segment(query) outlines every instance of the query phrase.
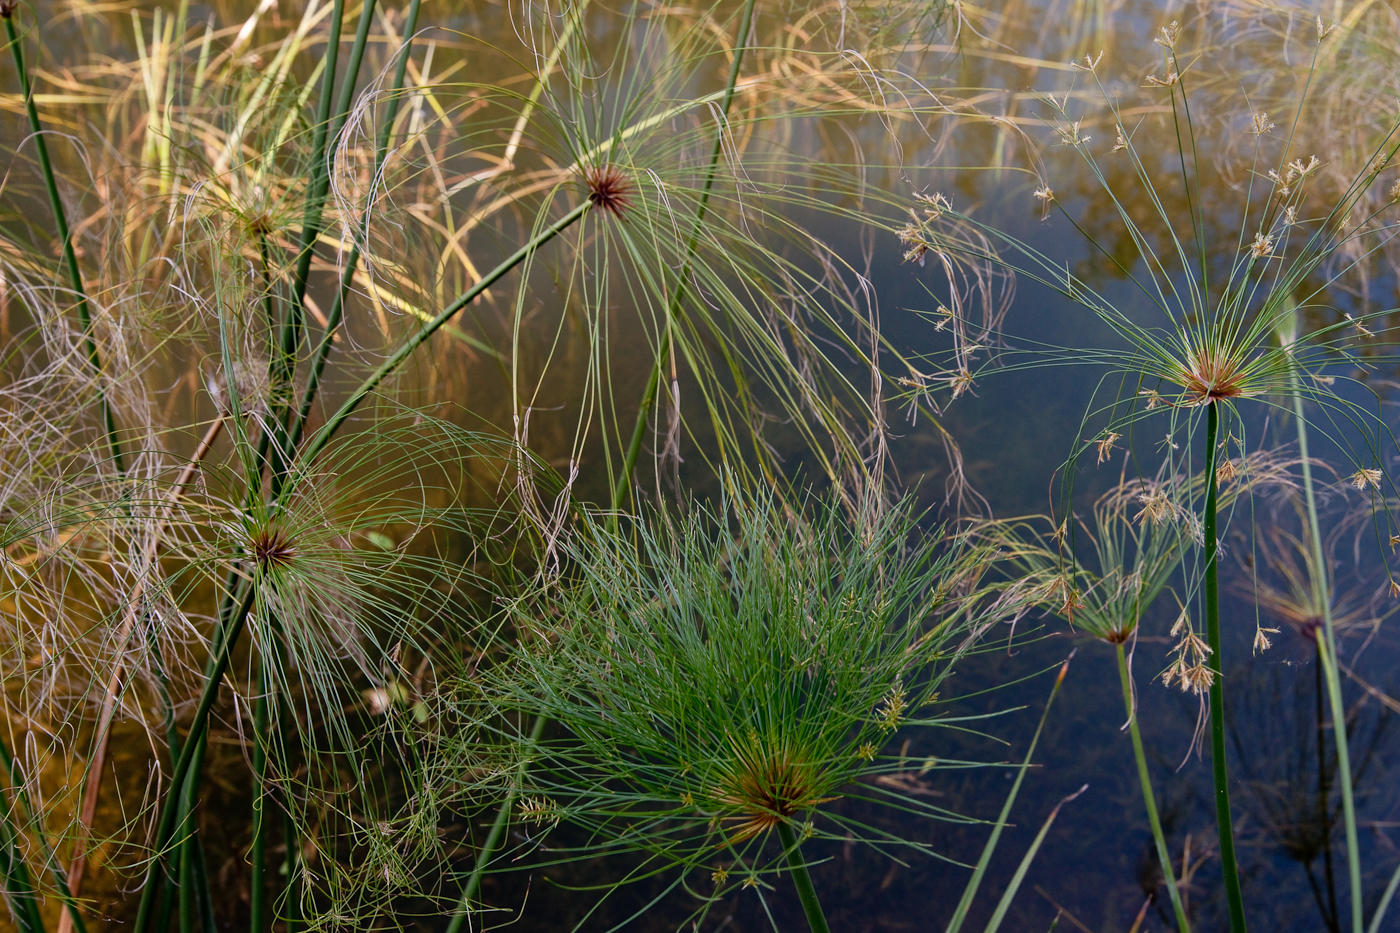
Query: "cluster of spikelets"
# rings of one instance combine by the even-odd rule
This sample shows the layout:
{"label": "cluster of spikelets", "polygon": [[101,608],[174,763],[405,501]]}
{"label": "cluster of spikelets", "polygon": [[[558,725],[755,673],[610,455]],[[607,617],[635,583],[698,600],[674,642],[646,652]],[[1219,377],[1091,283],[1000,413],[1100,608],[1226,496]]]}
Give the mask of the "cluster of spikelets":
{"label": "cluster of spikelets", "polygon": [[522,644],[485,682],[462,684],[463,700],[490,705],[527,724],[540,715],[557,724],[557,733],[526,753],[533,761],[517,816],[549,827],[562,820],[588,829],[596,853],[640,852],[683,870],[751,878],[774,867],[773,831],[787,826],[801,837],[870,833],[870,828],[847,824],[830,802],[848,796],[894,802],[936,819],[935,811],[869,780],[898,772],[917,781],[934,763],[883,756],[885,742],[902,726],[939,723],[939,686],[982,633],[1028,604],[994,571],[997,543],[924,531],[902,509],[851,523],[828,507],[800,515],[765,497],[731,502],[720,512],[696,506],[686,518],[659,512],[619,533],[590,522],[564,545],[564,572],[513,606]]}

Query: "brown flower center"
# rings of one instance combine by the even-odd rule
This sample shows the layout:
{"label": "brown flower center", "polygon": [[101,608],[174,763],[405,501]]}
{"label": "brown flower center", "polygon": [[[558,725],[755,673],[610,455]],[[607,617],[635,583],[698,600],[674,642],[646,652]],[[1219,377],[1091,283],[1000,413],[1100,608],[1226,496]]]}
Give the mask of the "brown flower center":
{"label": "brown flower center", "polygon": [[588,190],[588,199],[592,204],[616,217],[621,217],[631,206],[634,188],[630,180],[614,165],[600,165],[584,169],[583,178]]}

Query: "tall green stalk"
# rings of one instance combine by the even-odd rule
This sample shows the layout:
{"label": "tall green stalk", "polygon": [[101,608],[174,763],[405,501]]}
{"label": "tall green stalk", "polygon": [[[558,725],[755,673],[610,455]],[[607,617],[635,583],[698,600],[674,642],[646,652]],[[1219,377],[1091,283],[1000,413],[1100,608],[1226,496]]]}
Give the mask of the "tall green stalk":
{"label": "tall green stalk", "polygon": [[190,727],[170,776],[170,791],[162,807],[152,844],[153,854],[147,873],[133,929],[140,933],[153,929],[150,923],[153,909],[167,877],[167,848],[173,845],[184,848],[175,841],[176,827],[189,815],[185,809],[187,780],[201,755],[211,710],[218,694],[219,686],[230,662],[232,649],[243,629],[256,596],[256,587],[249,585],[244,588],[240,604],[233,610],[228,626],[220,625],[216,629],[210,668],[206,673],[203,689]]}
{"label": "tall green stalk", "polygon": [[1207,662],[1212,674],[1209,693],[1212,764],[1219,848],[1232,933],[1244,933],[1246,926],[1242,892],[1235,852],[1232,818],[1229,797],[1224,698],[1219,617],[1218,568],[1218,482],[1216,477],[1220,401],[1212,400],[1207,403],[1206,454],[1206,495],[1204,519],[1204,606],[1210,655]]}
{"label": "tall green stalk", "polygon": [[1190,928],[1180,896],[1172,860],[1168,851],[1152,788],[1132,692],[1131,676],[1128,667],[1123,642],[1115,642],[1116,658],[1141,790],[1158,860],[1162,870],[1179,931],[1186,933]]}
{"label": "tall green stalk", "polygon": [[[361,249],[357,240],[346,263],[324,334],[312,354],[311,373],[299,407],[288,410],[286,423],[274,417],[262,439],[258,465],[266,464],[269,444],[282,448],[273,465],[274,482],[279,488],[284,481],[285,463],[300,435],[312,404],[334,336],[342,320],[345,301],[358,266]],[[268,928],[266,911],[268,811],[271,796],[267,787],[267,750],[270,739],[272,684],[259,665],[260,686],[255,704],[255,732],[254,767],[257,784],[254,801],[254,842],[251,854],[253,881],[250,929],[258,931]],[[412,0],[405,21],[403,35],[387,113],[380,125],[372,176],[377,177],[384,163],[398,112],[421,0]],[[332,138],[343,125],[350,108],[356,79],[361,64],[374,3],[366,3],[336,107],[337,125],[328,131]],[[306,259],[306,268],[299,266],[293,289],[293,305],[299,308],[304,296],[312,243],[303,238],[301,259]],[[295,882],[295,828],[288,819],[288,891]],[[317,174],[309,198],[324,200],[326,186]],[[290,387],[290,369],[280,375],[274,371],[273,381]],[[293,354],[299,339],[287,329],[282,338],[291,341]],[[327,137],[321,136],[312,148],[323,154]],[[322,108],[329,99],[330,79],[323,86]],[[284,342],[280,358],[294,364]],[[258,235],[266,270],[265,236]],[[305,231],[309,229],[312,218],[309,210]],[[320,215],[317,210],[314,220],[319,227]],[[302,313],[297,309],[292,316],[299,319]]]}
{"label": "tall green stalk", "polygon": [[5,884],[5,894],[9,909],[21,933],[43,933],[44,927],[39,911],[37,894],[19,845],[17,836],[8,819],[0,819],[0,878]]}
{"label": "tall green stalk", "polygon": [[[171,795],[162,808],[154,845],[157,853],[147,877],[135,927],[142,931],[149,922],[157,891],[163,887],[165,847],[172,843],[183,850],[184,842],[173,840],[173,827],[191,817],[193,803],[186,779],[199,769],[204,746],[202,738],[223,671],[240,634],[257,593],[254,587],[246,587],[241,606],[234,606],[236,586],[231,586],[220,610],[200,704],[174,770]],[[343,0],[335,0],[330,17],[326,60],[318,112],[313,131],[311,176],[307,193],[291,308],[281,330],[280,351],[271,361],[273,388],[290,385],[295,368],[296,348],[300,341],[303,302],[315,240],[321,227],[323,206],[330,179],[326,159],[327,143],[345,120],[345,114],[331,109],[344,8]],[[375,4],[366,2],[349,65],[343,79],[340,110],[347,111],[356,80]],[[290,456],[290,446],[282,436],[276,417],[262,437],[255,470],[267,462],[269,451],[280,465],[284,456]],[[222,340],[231,401],[237,406],[237,392],[226,341]],[[249,482],[250,495],[258,486]],[[188,864],[177,855],[177,865]]]}
{"label": "tall green stalk", "polygon": [[1338,671],[1334,624],[1331,607],[1331,590],[1327,575],[1310,462],[1306,424],[1303,415],[1301,391],[1293,393],[1293,404],[1302,470],[1304,496],[1309,525],[1314,596],[1323,618],[1323,626],[1315,634],[1319,661],[1326,684],[1328,699],[1332,714],[1347,852],[1349,887],[1353,933],[1361,933],[1363,926],[1363,908],[1359,850],[1348,747],[1346,716],[1341,694]]}
{"label": "tall green stalk", "polygon": [[985,876],[992,857],[1007,823],[1025,777],[1030,768],[1033,757],[1051,709],[1066,676],[1073,653],[1061,665],[1038,723],[1013,783],[972,874],[967,883],[944,933],[959,933],[966,920],[981,883]]}
{"label": "tall green stalk", "polygon": [[[0,738],[0,767],[15,795],[18,806],[23,812],[33,829],[53,882],[77,933],[86,933],[86,928],[62,867],[37,821],[37,814],[20,774],[17,764],[5,742]],[[20,876],[14,875],[10,868],[0,870],[0,878],[7,880],[6,893],[13,899],[17,894],[22,895],[27,888],[19,883]],[[0,833],[15,833],[10,823],[10,815],[16,808],[6,807],[4,813],[0,815]],[[22,877],[28,878],[27,870]],[[22,861],[18,868],[24,869]]]}
{"label": "tall green stalk", "polygon": [[[196,909],[204,931],[211,931],[217,928],[202,841],[197,833],[182,840],[179,861],[180,878],[178,890],[182,914],[181,921],[182,929],[191,928]],[[176,725],[174,707],[169,688],[169,683],[158,639],[152,633],[147,642],[155,660],[156,688],[161,704],[161,719],[167,743],[168,765],[173,766],[178,759],[181,747],[181,740]],[[157,929],[168,928],[168,920],[158,924]]]}
{"label": "tall green stalk", "polygon": [[[662,368],[671,351],[675,322],[686,294],[691,265],[699,240],[723,149],[726,128],[722,125],[717,129],[691,232],[686,243],[683,262],[670,290],[671,298],[666,309],[664,331],[643,394],[620,474],[617,478],[612,492],[611,509],[615,516],[630,485],[660,383]],[[727,120],[734,95],[752,23],[755,0],[747,0],[741,17],[734,55],[720,107],[721,122]]]}
{"label": "tall green stalk", "polygon": [[266,895],[269,879],[266,869],[268,839],[270,834],[268,823],[268,813],[271,796],[269,788],[268,748],[271,736],[271,682],[266,669],[268,659],[263,658],[258,661],[254,703],[252,759],[254,778],[252,809],[252,844],[250,854],[250,908],[249,933],[257,933],[269,929]]}
{"label": "tall green stalk", "polygon": [[[346,260],[334,301],[328,316],[324,331],[311,356],[308,379],[297,409],[291,413],[286,439],[293,447],[299,442],[319,387],[326,363],[343,319],[345,305],[361,255],[361,239],[356,239]],[[422,0],[412,0],[405,18],[402,45],[393,81],[389,87],[387,110],[378,135],[371,177],[378,178],[387,158],[390,139],[402,99],[401,93],[406,83],[407,64]],[[368,200],[372,194],[366,194],[366,226],[370,215]],[[360,235],[366,239],[369,231],[365,228]]]}
{"label": "tall green stalk", "polygon": [[[504,836],[510,816],[529,762],[523,759],[519,764],[506,795],[480,848],[473,869],[461,891],[456,909],[445,933],[459,933],[471,912],[471,902],[475,897],[489,865],[490,856],[498,849]],[[541,715],[534,718],[526,745],[533,747],[540,739],[548,722],[547,718]]]}
{"label": "tall green stalk", "polygon": [[[30,922],[37,917],[38,894],[18,844],[19,834],[11,822],[11,813],[22,810],[33,828],[44,858],[60,897],[77,933],[85,933],[85,926],[60,864],[36,820],[36,813],[19,772],[18,766],[5,742],[0,738],[0,764],[7,783],[16,798],[16,807],[6,806],[0,816],[0,881],[4,882],[5,897],[16,922],[27,932]],[[32,929],[43,931],[42,924]]]}
{"label": "tall green stalk", "polygon": [[[323,226],[324,206],[330,183],[328,148],[344,125],[357,79],[375,3],[371,0],[365,2],[339,96],[333,96],[344,11],[343,0],[335,0],[330,20],[330,30],[312,144],[311,169],[306,196],[296,264],[290,290],[288,312],[280,330],[280,350],[275,359],[274,398],[280,398],[283,390],[290,390],[305,322],[305,296],[317,239]],[[272,473],[280,472],[293,452],[287,437],[287,419],[291,417],[288,405],[283,404],[274,412],[260,445],[260,464],[270,456]]]}
{"label": "tall green stalk", "polygon": [[[330,17],[322,84],[318,98],[318,109],[313,127],[310,180],[304,203],[304,211],[292,288],[292,307],[281,334],[283,361],[292,366],[300,338],[304,313],[304,297],[309,277],[316,239],[320,232],[325,197],[329,187],[329,172],[327,157],[328,140],[332,138],[332,109],[337,65],[344,14],[344,0],[334,0]],[[345,80],[353,82],[356,76],[348,74]]]}
{"label": "tall green stalk", "polygon": [[125,475],[124,455],[117,433],[115,416],[103,385],[104,373],[93,330],[93,324],[86,291],[46,143],[46,135],[36,107],[23,55],[22,46],[13,21],[13,14],[16,4],[10,0],[0,0],[0,14],[19,80],[23,99],[61,247],[70,286],[77,298],[77,311],[89,366],[92,371],[109,454],[118,476]]}
{"label": "tall green stalk", "polygon": [[806,864],[800,856],[798,840],[789,822],[782,819],[777,826],[779,837],[785,850],[785,857],[789,873],[797,890],[810,930],[814,933],[829,933],[830,929],[825,918]]}

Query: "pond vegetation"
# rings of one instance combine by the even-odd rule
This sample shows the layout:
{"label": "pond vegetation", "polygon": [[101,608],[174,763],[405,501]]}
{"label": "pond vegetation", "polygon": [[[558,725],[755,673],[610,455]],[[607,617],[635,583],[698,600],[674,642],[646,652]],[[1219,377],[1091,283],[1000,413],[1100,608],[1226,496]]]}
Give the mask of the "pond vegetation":
{"label": "pond vegetation", "polygon": [[4,899],[16,930],[607,929],[1387,929],[1400,876],[1393,788],[1395,468],[1398,150],[1396,15],[1385,3],[1228,2],[1168,11],[1135,2],[756,4],[475,3],[453,10],[334,1],[164,7],[4,1],[0,181],[0,547]]}

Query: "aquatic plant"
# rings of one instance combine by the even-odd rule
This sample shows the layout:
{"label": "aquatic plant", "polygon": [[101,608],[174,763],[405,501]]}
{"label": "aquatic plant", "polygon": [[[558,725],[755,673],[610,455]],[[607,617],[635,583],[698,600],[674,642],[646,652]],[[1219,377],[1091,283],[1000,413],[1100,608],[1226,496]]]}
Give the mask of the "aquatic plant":
{"label": "aquatic plant", "polygon": [[[420,32],[416,0],[399,16],[336,2],[306,7],[268,42],[265,6],[231,30],[191,25],[186,8],[133,19],[131,63],[78,64],[51,109],[31,79],[54,80],[25,58],[27,7],[0,4],[31,135],[16,142],[6,198],[43,186],[64,262],[55,285],[46,229],[28,210],[5,216],[3,283],[33,319],[5,361],[15,375],[6,386],[5,579],[20,621],[3,646],[12,702],[50,732],[20,736],[24,753],[7,761],[15,817],[0,821],[10,902],[26,931],[43,926],[40,902],[51,889],[67,909],[58,925],[82,927],[86,859],[101,846],[119,851],[108,888],[137,877],[136,929],[214,927],[209,808],[221,719],[238,731],[252,780],[249,924],[366,926],[422,891],[415,873],[441,853],[435,814],[512,805],[517,755],[481,741],[469,775],[440,776],[430,699],[440,672],[500,649],[479,608],[501,563],[553,566],[583,464],[601,464],[589,481],[619,507],[636,495],[650,446],[658,485],[684,452],[740,488],[785,483],[764,427],[787,423],[825,480],[842,489],[883,469],[882,366],[907,369],[860,295],[857,271],[794,216],[862,216],[860,173],[812,163],[781,129],[812,114],[881,114],[865,83],[887,40],[937,22],[930,8],[866,18],[839,8],[840,36],[868,48],[861,62],[754,38],[755,10],[595,9],[585,2],[531,10],[520,49],[503,55],[479,37]],[[452,389],[463,355],[449,356],[438,335],[505,372],[506,405]],[[148,789],[114,777],[108,743],[142,729],[156,757]],[[439,51],[455,44],[507,60],[508,76],[495,84],[433,69]],[[440,381],[409,410],[389,400],[402,372],[424,356]],[[552,416],[565,480],[556,483],[535,452]],[[615,379],[611,358],[636,355],[650,375],[640,388]],[[471,408],[472,432],[440,420],[456,402]],[[596,27],[635,38],[603,55]],[[39,767],[50,756],[82,779],[68,783]],[[794,164],[822,183],[806,191],[789,184]],[[491,863],[491,838],[479,842],[480,865]],[[812,17],[809,34],[838,33]]]}
{"label": "aquatic plant", "polygon": [[[903,247],[952,282],[934,325],[955,347],[946,373],[912,358],[881,327],[868,233],[902,223],[880,186],[913,169],[884,154],[942,153],[941,125],[979,114],[980,94],[933,88],[927,58],[959,44],[938,30],[940,4],[831,2],[782,17],[760,4],[512,6],[509,35],[420,28],[416,1],[402,10],[335,2],[274,15],[266,4],[220,28],[157,8],[126,21],[83,10],[62,23],[104,56],[43,69],[30,8],[1,1],[19,92],[0,101],[29,132],[7,139],[0,237],[0,329],[7,337],[0,421],[0,571],[7,720],[0,872],[19,927],[68,929],[133,905],[140,929],[211,929],[246,877],[250,929],[407,927],[429,913],[456,930],[483,919],[487,875],[604,853],[623,875],[597,879],[607,893],[650,871],[698,894],[701,914],[729,890],[791,878],[814,928],[825,922],[808,864],[818,844],[852,834],[879,851],[948,854],[853,815],[878,806],[930,820],[974,820],[920,795],[943,767],[891,744],[897,728],[954,728],[944,680],[984,628],[1034,602],[1116,645],[1146,804],[1152,807],[1125,659],[1141,610],[1241,490],[1267,478],[1260,458],[1216,455],[1203,472],[1189,441],[1213,430],[1245,452],[1241,401],[1292,398],[1350,418],[1329,380],[1381,317],[1334,315],[1284,346],[1267,342],[1290,298],[1316,306],[1389,240],[1376,185],[1347,187],[1337,211],[1311,220],[1305,200],[1329,167],[1269,150],[1230,257],[1206,256],[1195,152],[1179,159],[1195,216],[1176,226],[1151,187],[1165,177],[1139,110],[1109,113],[1143,197],[1112,200],[1141,256],[1113,254],[1165,318],[1121,313],[1059,267],[955,211],[956,196],[923,195]],[[1125,442],[1141,479],[1079,523],[1070,493],[1019,544],[958,528],[930,543],[908,513],[877,509],[863,491],[889,485],[893,397],[938,441],[942,399],[973,392],[1005,308],[1003,249],[1042,283],[1092,305],[1124,346],[1078,354],[1148,392],[1095,406],[1065,478],[1091,450],[1108,463]],[[1037,730],[950,922],[964,926],[1036,747]],[[1094,158],[1079,101],[1102,93],[1095,60],[1083,62],[1095,87],[1059,101],[1069,153]],[[1166,673],[1187,686],[1219,680],[1193,630]],[[1027,123],[1013,94],[986,162],[1004,165]],[[1215,559],[1187,568],[1185,619],[1200,619]],[[1152,418],[1189,452],[1140,467]],[[989,918],[1001,922],[1059,807],[1053,809]],[[1156,107],[1194,138],[1180,74]],[[149,774],[113,757],[107,744],[152,748]],[[994,15],[958,7],[949,29],[969,35]],[[1385,483],[1377,456],[1355,464],[1360,484]],[[840,500],[820,506],[791,492],[816,483]],[[968,491],[950,445],[951,501]],[[1060,205],[1045,167],[1039,205]],[[694,505],[712,485],[730,506]]]}
{"label": "aquatic plant", "polygon": [[1173,860],[1169,856],[1150,780],[1137,715],[1127,647],[1134,644],[1143,615],[1174,578],[1192,542],[1177,525],[1133,521],[1128,511],[1144,493],[1144,483],[1132,482],[1111,489],[1094,503],[1091,524],[1080,520],[1075,539],[1081,548],[1066,554],[1064,529],[1052,527],[1048,518],[990,523],[998,534],[1005,534],[1009,550],[1006,561],[1043,610],[1057,616],[1076,629],[1114,647],[1142,796],[1157,855],[1179,930],[1190,929],[1179,892]]}
{"label": "aquatic plant", "polygon": [[[1005,562],[1041,610],[1061,619],[1073,630],[1112,646],[1116,658],[1126,718],[1125,727],[1130,734],[1145,811],[1178,929],[1190,928],[1153,793],[1137,710],[1137,692],[1131,670],[1142,620],[1164,593],[1174,595],[1172,584],[1179,579],[1183,561],[1198,544],[1196,527],[1176,515],[1172,521],[1151,520],[1164,489],[1205,488],[1204,474],[1190,479],[1162,475],[1123,481],[1094,500],[1088,518],[1076,516],[1074,529],[1043,516],[1016,520],[992,520],[987,523],[988,533],[1005,537]],[[1289,462],[1263,450],[1234,466],[1220,496],[1222,508],[1229,508],[1239,499],[1290,482]],[[1162,679],[1188,690],[1211,675],[1205,663],[1210,650],[1199,638],[1185,637],[1177,644],[1174,661]]]}
{"label": "aquatic plant", "polygon": [[[906,507],[868,508],[850,519],[828,504],[795,509],[768,495],[726,502],[721,508],[647,514],[614,531],[605,516],[593,517],[561,544],[562,574],[509,604],[519,634],[515,648],[486,676],[457,683],[461,703],[498,709],[504,722],[556,724],[547,734],[511,735],[530,761],[513,819],[540,842],[559,824],[574,827],[587,841],[576,845],[548,836],[546,861],[641,854],[625,878],[636,880],[671,871],[664,893],[680,887],[701,898],[700,915],[735,885],[759,890],[773,871],[791,875],[812,930],[828,929],[800,849],[808,839],[859,840],[889,854],[903,848],[934,854],[923,821],[965,820],[904,787],[934,781],[939,770],[969,763],[886,751],[894,737],[909,728],[966,728],[941,697],[948,677],[985,632],[1022,612],[1021,588],[995,571],[997,543],[916,526]],[[915,834],[850,819],[836,802],[845,799],[895,807],[921,829]]]}
{"label": "aquatic plant", "polygon": [[[1218,205],[1206,206],[1199,176],[1204,164],[1188,89],[1191,67],[1177,54],[1183,31],[1174,20],[1156,34],[1162,65],[1144,81],[1167,98],[1163,143],[1153,122],[1128,120],[1106,87],[1102,54],[1087,55],[1075,64],[1106,107],[1101,114],[1080,111],[1070,98],[1051,99],[1059,141],[1077,156],[1126,232],[1129,254],[1112,251],[1056,196],[1051,177],[1043,173],[1033,197],[1083,236],[1103,262],[1129,282],[1140,301],[1128,304],[1110,299],[1050,255],[958,210],[947,196],[929,194],[901,235],[909,252],[946,252],[1012,269],[1081,308],[1117,342],[1101,347],[1040,347],[1028,354],[1002,353],[998,365],[1043,365],[1047,356],[1098,368],[1106,375],[1085,419],[1079,441],[1063,471],[1067,512],[1083,455],[1093,450],[1101,464],[1123,440],[1133,464],[1149,458],[1137,439],[1165,428],[1164,459],[1168,476],[1202,476],[1204,483],[1170,482],[1141,498],[1141,521],[1179,524],[1197,543],[1197,560],[1188,580],[1189,606],[1174,634],[1183,640],[1167,676],[1209,698],[1211,755],[1223,878],[1232,929],[1244,929],[1244,908],[1233,844],[1219,620],[1220,521],[1229,519],[1220,486],[1241,467],[1228,448],[1249,451],[1249,424],[1241,407],[1249,400],[1295,408],[1301,421],[1303,404],[1318,405],[1333,422],[1374,426],[1374,417],[1340,390],[1344,370],[1374,364],[1391,308],[1330,308],[1328,291],[1400,230],[1387,216],[1394,191],[1358,219],[1355,210],[1400,149],[1397,124],[1390,124],[1321,216],[1308,216],[1302,199],[1322,163],[1295,150],[1294,135],[1304,118],[1309,86],[1303,87],[1292,123],[1280,132],[1266,113],[1253,111],[1245,122],[1254,153],[1230,240],[1223,248],[1210,237]],[[1375,445],[1355,456],[1358,485],[1377,488],[1387,483]],[[947,384],[967,390],[978,374],[960,358],[947,367]],[[1355,842],[1350,845],[1353,924],[1363,922]],[[1324,319],[1279,342],[1274,334],[1298,320],[1297,308]],[[1185,194],[1186,212],[1176,217],[1161,193],[1170,182]],[[1116,183],[1104,166],[1107,158],[1124,161],[1128,183]],[[1319,20],[1312,53],[1315,67],[1331,30]],[[1340,695],[1334,693],[1335,735],[1344,740]],[[1334,668],[1335,652],[1328,625],[1324,663]],[[1350,821],[1350,780],[1343,775],[1340,787]],[[1206,639],[1197,636],[1191,619],[1205,619]],[[1310,484],[1306,447],[1302,453],[1304,487]],[[1071,568],[1063,585],[1076,582]]]}

